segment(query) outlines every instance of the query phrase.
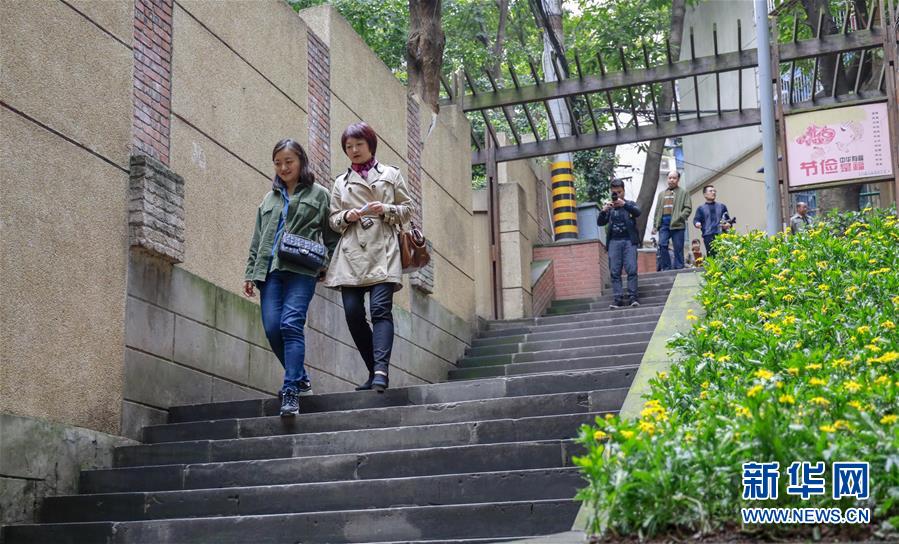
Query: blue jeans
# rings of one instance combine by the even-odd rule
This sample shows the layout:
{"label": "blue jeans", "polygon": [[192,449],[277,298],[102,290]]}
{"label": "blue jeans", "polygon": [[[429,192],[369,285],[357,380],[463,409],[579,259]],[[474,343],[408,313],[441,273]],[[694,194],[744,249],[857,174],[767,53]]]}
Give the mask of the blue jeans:
{"label": "blue jeans", "polygon": [[[671,216],[663,216],[661,227],[659,230],[659,241],[661,270],[680,269],[684,269],[684,258],[683,253],[685,233],[685,229],[670,229]],[[671,240],[673,246],[674,260],[673,267],[668,252],[669,240]]]}
{"label": "blue jeans", "polygon": [[706,249],[707,255],[708,257],[712,257],[716,254],[713,248],[713,242],[717,234],[712,234],[710,235],[704,235],[703,238]]}
{"label": "blue jeans", "polygon": [[278,358],[285,370],[285,375],[282,390],[292,389],[297,392],[300,381],[308,381],[308,375],[304,367],[305,353],[305,343],[304,330],[308,307],[315,291],[316,281],[315,277],[277,270],[269,272],[265,282],[259,284],[261,303],[261,311],[264,330],[273,352]]}
{"label": "blue jeans", "polygon": [[608,249],[609,267],[614,296],[617,301],[623,298],[623,293],[621,277],[621,272],[623,267],[627,275],[628,293],[632,301],[637,298],[637,246],[632,243],[630,239],[612,239],[608,241]]}

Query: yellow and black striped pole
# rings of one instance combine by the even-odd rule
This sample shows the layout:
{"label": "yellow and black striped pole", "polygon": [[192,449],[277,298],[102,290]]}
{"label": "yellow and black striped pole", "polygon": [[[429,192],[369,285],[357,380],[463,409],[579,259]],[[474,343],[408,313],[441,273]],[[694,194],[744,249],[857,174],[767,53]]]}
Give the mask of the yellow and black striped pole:
{"label": "yellow and black striped pole", "polygon": [[577,212],[573,171],[573,164],[569,161],[551,162],[552,209],[555,240],[578,239]]}

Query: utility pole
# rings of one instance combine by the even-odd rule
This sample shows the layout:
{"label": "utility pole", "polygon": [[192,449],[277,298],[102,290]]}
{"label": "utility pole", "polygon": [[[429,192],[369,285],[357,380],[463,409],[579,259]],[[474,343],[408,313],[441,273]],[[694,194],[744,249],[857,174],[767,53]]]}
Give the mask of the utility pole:
{"label": "utility pole", "polygon": [[760,104],[762,135],[762,147],[764,163],[766,223],[766,230],[769,235],[774,235],[782,229],[781,206],[781,200],[778,179],[777,141],[776,141],[772,67],[769,38],[768,6],[766,0],[755,0],[755,19],[757,36]]}

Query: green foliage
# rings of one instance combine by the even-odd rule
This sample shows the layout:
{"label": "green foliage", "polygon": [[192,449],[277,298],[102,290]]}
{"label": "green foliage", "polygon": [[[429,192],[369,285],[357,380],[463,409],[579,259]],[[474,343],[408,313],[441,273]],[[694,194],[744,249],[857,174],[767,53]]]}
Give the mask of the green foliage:
{"label": "green foliage", "polygon": [[[782,471],[779,496],[761,507],[871,507],[873,520],[890,532],[889,520],[899,515],[899,272],[899,230],[894,209],[834,215],[800,235],[767,237],[763,232],[718,237],[718,255],[706,261],[705,283],[699,296],[706,315],[687,315],[695,324],[689,333],[670,342],[681,356],[668,375],[661,373],[650,381],[648,400],[638,420],[627,422],[611,416],[581,429],[579,440],[588,453],[576,459],[590,485],[577,495],[591,507],[593,532],[650,535],[665,532],[708,532],[740,525],[739,508],[760,505],[742,500],[741,463],[779,461]],[[829,493],[802,500],[786,493],[785,468],[795,461],[866,461],[870,463],[870,500],[832,500]],[[812,527],[786,528],[768,527],[743,530],[812,532]]]}
{"label": "green foliage", "polygon": [[573,159],[575,174],[576,197],[578,202],[594,202],[599,203],[609,198],[609,186],[614,177],[614,170],[616,166],[616,158],[612,149],[596,149],[573,153]]}
{"label": "green foliage", "polygon": [[327,3],[332,4],[352,26],[365,42],[398,78],[405,82],[406,78],[405,61],[405,52],[409,21],[408,0],[286,0],[296,11]]}

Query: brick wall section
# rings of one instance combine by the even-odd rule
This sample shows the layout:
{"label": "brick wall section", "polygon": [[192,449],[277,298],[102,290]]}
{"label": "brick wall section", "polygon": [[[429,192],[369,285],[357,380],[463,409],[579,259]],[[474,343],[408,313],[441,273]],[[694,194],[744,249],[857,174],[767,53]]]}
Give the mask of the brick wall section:
{"label": "brick wall section", "polygon": [[533,313],[534,316],[541,316],[549,306],[555,297],[555,283],[554,266],[552,261],[543,274],[532,288],[533,298],[532,297]]}
{"label": "brick wall section", "polygon": [[638,251],[638,274],[652,273],[656,271],[657,264],[656,259],[656,250],[650,251]]}
{"label": "brick wall section", "polygon": [[553,227],[547,203],[551,202],[551,193],[548,189],[546,182],[538,177],[535,185],[536,195],[536,209],[538,221],[538,243],[545,244],[551,244],[553,241]]}
{"label": "brick wall section", "polygon": [[544,260],[548,259],[553,260],[555,297],[558,300],[594,297],[601,295],[604,280],[608,275],[608,259],[605,247],[597,240],[584,241],[564,242],[549,245],[537,246],[533,247],[533,260]]}
{"label": "brick wall section", "polygon": [[[418,101],[412,94],[407,94],[407,135],[408,149],[407,153],[408,169],[406,178],[410,196],[415,204],[412,221],[417,227],[423,228],[422,172],[421,155],[423,144],[421,139],[420,114],[420,106]],[[431,262],[419,271],[410,275],[410,282],[412,286],[425,293],[432,293],[434,289],[434,261],[432,257]],[[433,247],[429,241],[428,246],[433,257]]]}
{"label": "brick wall section", "polygon": [[316,181],[330,189],[332,181],[330,169],[331,160],[330,137],[330,59],[329,48],[309,29],[308,34],[308,102],[309,136],[307,153]]}
{"label": "brick wall section", "polygon": [[135,154],[142,153],[155,158],[165,165],[169,165],[170,143],[171,92],[172,29],[173,0],[134,0],[133,51],[134,66],[133,75],[133,97],[134,113],[132,131],[132,147]]}
{"label": "brick wall section", "polygon": [[417,226],[422,226],[422,180],[421,153],[423,145],[420,135],[420,109],[419,104],[415,97],[410,94],[407,97],[407,113],[408,169],[407,182],[411,197],[416,205],[412,220]]}

